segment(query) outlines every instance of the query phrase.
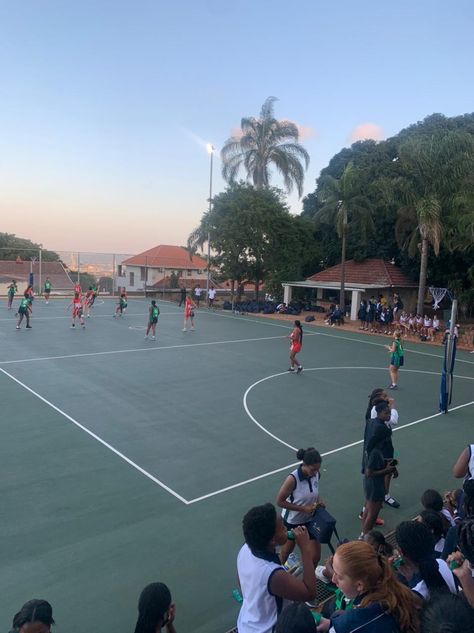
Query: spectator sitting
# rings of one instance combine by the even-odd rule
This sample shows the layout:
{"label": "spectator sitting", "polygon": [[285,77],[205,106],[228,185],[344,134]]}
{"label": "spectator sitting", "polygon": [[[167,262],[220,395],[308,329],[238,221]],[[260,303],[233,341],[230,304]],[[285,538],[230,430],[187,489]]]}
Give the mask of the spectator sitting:
{"label": "spectator sitting", "polygon": [[423,494],[421,498],[421,503],[425,509],[432,510],[439,513],[445,527],[445,533],[451,527],[455,525],[455,520],[448,508],[445,508],[442,496],[438,491],[431,489],[427,489]]}
{"label": "spectator sitting", "polygon": [[14,616],[13,620],[11,633],[50,633],[52,624],[55,624],[52,613],[52,606],[46,600],[36,599],[32,599],[24,604],[19,612]]}
{"label": "spectator sitting", "polygon": [[[474,518],[474,480],[466,480],[463,486],[463,504],[459,514],[466,518]],[[451,553],[455,551],[457,547],[458,537],[457,527],[452,527],[447,531],[442,557],[445,561]]]}
{"label": "spectator sitting", "polygon": [[316,581],[308,532],[305,527],[294,527],[293,534],[301,552],[303,565],[303,575],[302,580],[291,575],[281,565],[275,547],[284,545],[287,540],[287,530],[272,504],[268,503],[253,508],[247,512],[243,519],[243,531],[245,543],[240,550],[237,559],[238,576],[243,600],[237,623],[239,633],[268,633],[274,629],[285,600],[300,601],[314,600],[316,594]]}
{"label": "spectator sitting", "polygon": [[172,601],[170,591],[164,583],[156,582],[146,586],[142,591],[139,598],[138,609],[139,614],[135,628],[135,633],[160,633],[166,626],[166,633],[176,633],[174,622],[176,611],[175,605]]}
{"label": "spectator sitting", "polygon": [[343,592],[347,599],[354,599],[354,608],[339,614],[334,614],[331,619],[322,618],[317,628],[318,632],[347,633],[359,630],[364,633],[391,633],[395,631],[402,633],[414,633],[418,632],[417,598],[409,589],[396,580],[388,561],[374,550],[369,544],[362,541],[355,541],[339,545],[334,555],[333,564],[334,572],[333,581]]}
{"label": "spectator sitting", "polygon": [[436,558],[442,558],[442,554],[444,549],[446,532],[442,519],[439,513],[432,510],[423,510],[420,514],[419,521],[428,527],[433,537],[435,544],[434,549]]}
{"label": "spectator sitting", "polygon": [[335,324],[340,325],[344,323],[343,312],[338,304],[337,304],[331,315],[329,317],[329,322],[334,328]]}
{"label": "spectator sitting", "polygon": [[450,557],[456,561],[458,565],[453,571],[462,587],[464,595],[469,604],[474,608],[474,519],[467,519],[458,526],[458,538],[459,554]]}
{"label": "spectator sitting", "polygon": [[457,593],[456,584],[451,570],[444,560],[435,558],[434,547],[434,538],[426,525],[417,521],[404,521],[396,527],[396,538],[404,563],[399,569],[399,573],[406,579],[407,585],[424,599],[429,599],[432,591]]}
{"label": "spectator sitting", "polygon": [[282,302],[276,306],[276,312],[280,313],[281,314],[285,314],[287,311],[287,307],[286,303]]}
{"label": "spectator sitting", "polygon": [[444,594],[426,603],[421,614],[420,633],[474,633],[474,611],[464,599],[460,596],[449,594]]}

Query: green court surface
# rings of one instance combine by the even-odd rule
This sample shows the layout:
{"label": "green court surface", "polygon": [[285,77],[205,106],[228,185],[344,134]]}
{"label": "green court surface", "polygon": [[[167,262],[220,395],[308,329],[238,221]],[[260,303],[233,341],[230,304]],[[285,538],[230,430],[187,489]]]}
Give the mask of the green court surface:
{"label": "green court surface", "polygon": [[[182,633],[222,633],[235,625],[239,606],[231,596],[236,583],[235,557],[242,543],[241,518],[251,506],[274,500],[282,481],[295,462],[295,448],[314,446],[324,454],[321,491],[343,537],[357,537],[360,527],[357,517],[363,498],[360,472],[361,446],[367,395],[375,387],[389,384],[387,338],[362,336],[333,328],[306,326],[301,359],[306,369],[300,376],[287,373],[289,322],[198,309],[195,332],[181,332],[183,312],[174,304],[162,302],[157,341],[144,340],[148,303],[132,299],[123,319],[112,319],[114,302],[108,298],[96,305],[85,329],[70,329],[64,300],[54,300],[48,305],[36,299],[31,330],[16,331],[14,314],[3,308],[0,318],[0,390],[2,426],[0,629],[7,630],[20,604],[33,597],[47,598],[53,605],[58,632],[133,631],[139,592],[147,583],[158,580],[168,583],[177,604],[176,629]],[[418,511],[420,494],[428,487],[450,489],[458,485],[451,476],[452,463],[467,443],[473,442],[474,358],[463,351],[457,354],[453,409],[448,415],[437,415],[443,348],[409,343],[396,397],[401,422],[393,438],[400,463],[400,477],[392,485],[392,494],[402,502],[400,510],[383,509],[386,532]]]}

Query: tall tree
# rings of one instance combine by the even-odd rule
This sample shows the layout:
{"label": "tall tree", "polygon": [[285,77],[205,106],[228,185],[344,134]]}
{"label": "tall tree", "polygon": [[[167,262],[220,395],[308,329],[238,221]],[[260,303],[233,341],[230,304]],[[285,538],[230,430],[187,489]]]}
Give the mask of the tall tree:
{"label": "tall tree", "polygon": [[[469,197],[470,184],[468,178],[474,166],[474,140],[471,135],[463,132],[439,130],[431,135],[416,135],[401,144],[399,151],[399,176],[393,180],[395,199],[398,203],[398,218],[395,227],[397,238],[401,246],[407,250],[410,257],[414,257],[418,248],[420,252],[420,262],[417,310],[419,314],[423,313],[426,285],[429,249],[433,249],[436,256],[439,252],[442,240],[448,225],[453,226],[453,218],[459,216],[456,212],[460,199]],[[453,230],[460,236],[459,226]],[[454,238],[452,234],[449,238],[453,244]]]}
{"label": "tall tree", "polygon": [[214,198],[212,209],[204,213],[200,225],[189,237],[188,244],[191,251],[203,245],[207,240],[208,232],[213,253],[212,262],[219,268],[221,276],[239,284],[244,281],[253,281],[258,296],[260,283],[269,281],[272,285],[272,289],[281,287],[281,282],[299,276],[302,272],[301,268],[312,254],[313,240],[311,223],[291,215],[280,191],[274,188],[258,189],[246,183],[235,183]]}
{"label": "tall tree", "polygon": [[324,222],[332,224],[336,229],[337,233],[341,240],[341,270],[340,303],[341,308],[345,310],[345,269],[347,236],[349,228],[352,224],[359,231],[359,239],[365,241],[368,235],[373,229],[373,220],[371,212],[372,208],[370,202],[362,190],[362,178],[350,161],[345,167],[339,180],[328,174],[323,175],[319,180],[317,194],[320,205],[315,217],[318,222]]}
{"label": "tall tree", "polygon": [[231,137],[227,139],[221,151],[221,159],[223,164],[222,173],[224,179],[229,183],[233,183],[241,167],[246,170],[247,177],[256,187],[261,188],[270,184],[270,175],[269,168],[272,163],[283,178],[285,187],[289,193],[296,186],[300,198],[303,192],[304,172],[309,164],[309,154],[299,142],[299,132],[297,127],[293,122],[284,120],[278,121],[274,115],[274,103],[277,99],[273,97],[268,97],[262,107],[259,118],[251,117],[244,117],[241,121],[241,135]]}

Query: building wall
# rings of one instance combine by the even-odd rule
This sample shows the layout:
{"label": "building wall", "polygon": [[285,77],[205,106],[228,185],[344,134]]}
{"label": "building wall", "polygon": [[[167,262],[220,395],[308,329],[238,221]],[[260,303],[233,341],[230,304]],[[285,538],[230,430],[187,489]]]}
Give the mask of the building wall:
{"label": "building wall", "polygon": [[[148,287],[152,286],[163,279],[171,276],[172,272],[179,274],[185,279],[192,279],[200,283],[207,280],[207,271],[194,269],[160,268],[144,267],[128,265],[122,267],[118,267],[116,273],[116,286],[125,287],[127,291],[137,291],[144,290],[145,286],[145,280],[141,278],[147,275],[146,285]],[[133,276],[133,285],[130,283],[131,279],[131,273]],[[122,272],[122,276],[117,275],[119,270]]]}

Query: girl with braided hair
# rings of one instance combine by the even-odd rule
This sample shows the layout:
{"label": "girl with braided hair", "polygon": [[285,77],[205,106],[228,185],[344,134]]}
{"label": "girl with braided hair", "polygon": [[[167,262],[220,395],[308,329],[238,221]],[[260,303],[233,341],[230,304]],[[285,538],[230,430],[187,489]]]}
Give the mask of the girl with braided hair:
{"label": "girl with braided hair", "polygon": [[14,616],[13,620],[11,633],[26,633],[33,630],[36,633],[50,633],[52,624],[55,624],[53,617],[52,607],[50,603],[45,600],[39,599],[32,599],[25,603],[19,612]]}
{"label": "girl with braided hair", "polygon": [[168,633],[176,633],[173,622],[175,617],[176,609],[175,605],[172,601],[170,592],[168,588],[164,583],[157,582],[148,585],[142,591],[140,595],[138,607],[139,614],[135,629],[135,633],[160,633],[165,630]]}
{"label": "girl with braided hair", "polygon": [[408,585],[415,592],[425,599],[429,599],[431,592],[446,592],[457,593],[456,585],[453,574],[445,560],[435,558],[434,548],[435,544],[432,533],[425,524],[417,521],[406,521],[399,524],[396,529],[395,535],[404,563],[399,569],[399,573],[405,577]]}
{"label": "girl with braided hair", "polygon": [[396,579],[387,559],[376,552],[372,546],[362,541],[353,541],[339,546],[335,553],[333,561],[334,574],[332,579],[348,599],[354,599],[353,609],[332,615],[331,619],[322,618],[317,628],[319,632],[349,633],[360,630],[364,633],[391,633],[396,630],[402,633],[416,633],[418,629],[418,618],[417,607],[422,603],[410,590]]}

